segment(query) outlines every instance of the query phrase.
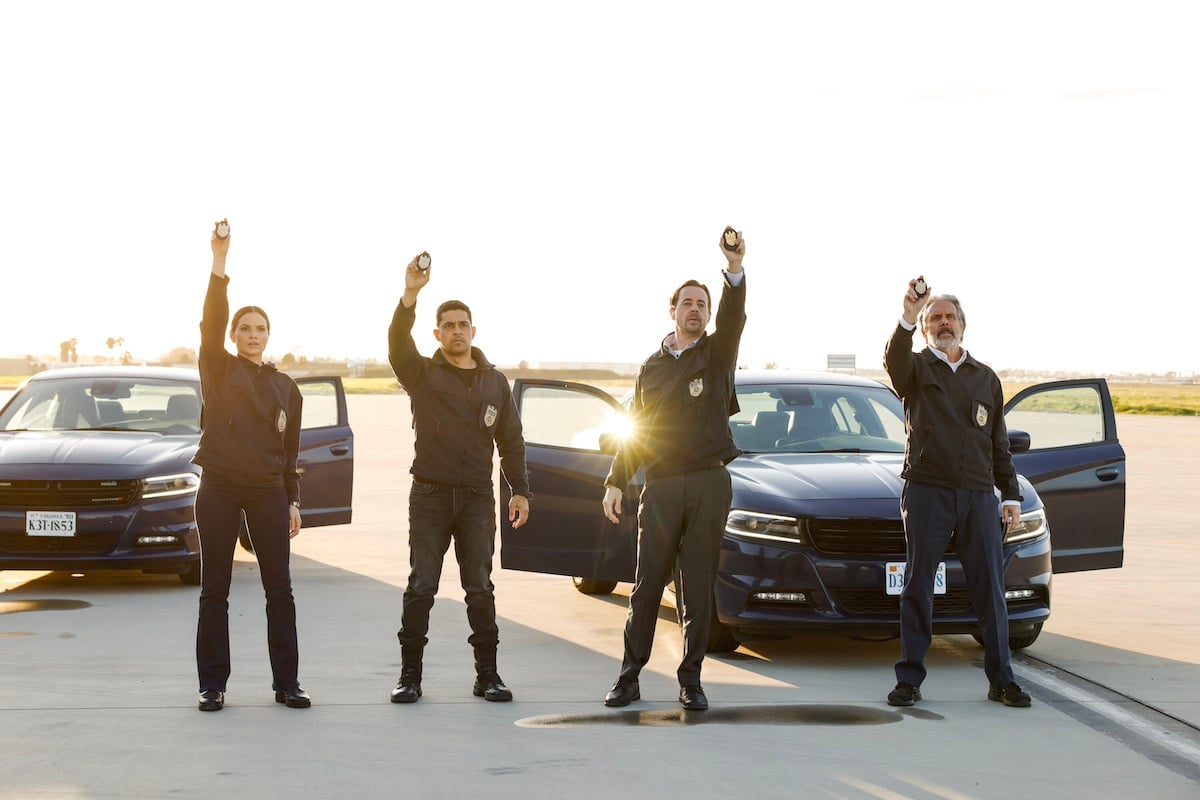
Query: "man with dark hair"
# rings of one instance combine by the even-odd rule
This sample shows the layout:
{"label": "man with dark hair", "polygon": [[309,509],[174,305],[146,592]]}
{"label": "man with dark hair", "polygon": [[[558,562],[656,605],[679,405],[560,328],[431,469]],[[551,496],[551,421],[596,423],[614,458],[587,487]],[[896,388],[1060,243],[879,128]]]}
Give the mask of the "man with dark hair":
{"label": "man with dark hair", "polygon": [[431,359],[420,355],[411,336],[417,295],[430,279],[431,267],[420,268],[418,255],[406,266],[405,290],[389,328],[389,363],[410,397],[415,438],[409,510],[410,577],[403,598],[402,624],[398,634],[402,655],[401,676],[390,698],[393,703],[410,703],[420,699],[423,653],[427,640],[430,611],[437,592],[445,554],[453,538],[471,631],[468,641],[474,648],[476,676],[472,694],[493,702],[513,699],[497,671],[498,629],[491,576],[496,526],[496,505],[492,480],[494,450],[498,449],[501,469],[513,492],[508,509],[513,528],[519,528],[528,520],[530,491],[521,423],[506,379],[472,343],[476,332],[468,306],[456,299],[442,303],[437,310],[437,327],[432,331],[440,346]]}
{"label": "man with dark hair", "polygon": [[736,407],[734,380],[738,349],[745,322],[744,242],[738,234],[736,248],[721,247],[728,262],[714,334],[707,334],[711,300],[708,288],[692,279],[672,293],[669,312],[675,327],[639,370],[632,399],[633,433],[622,443],[607,477],[602,511],[615,525],[619,520],[624,492],[639,466],[645,465],[646,482],[639,501],[636,575],[624,632],[624,659],[619,677],[605,699],[605,705],[620,707],[640,698],[639,673],[649,660],[662,592],[673,574],[676,580],[678,613],[684,640],[683,657],[676,673],[680,684],[679,700],[684,709],[703,710],[709,705],[699,678],[707,644],[720,546],[732,496],[731,483],[725,465],[738,455],[727,420]]}
{"label": "man with dark hair", "polygon": [[[971,599],[979,619],[985,651],[984,667],[989,683],[988,698],[1008,706],[1027,707],[1032,701],[1014,680],[1008,638],[1008,620],[1004,584],[1003,534],[1017,526],[1020,516],[1019,487],[1008,444],[1001,382],[993,370],[971,357],[961,345],[966,323],[961,304],[955,295],[932,295],[922,277],[911,281],[904,297],[902,317],[886,347],[884,361],[893,386],[904,404],[907,439],[902,476],[905,482],[900,501],[907,549],[905,580],[901,595],[901,660],[894,665],[898,682],[886,700],[892,706],[910,706],[921,699],[920,687],[927,673],[923,662],[931,643],[935,575],[953,536]],[[918,354],[912,351],[912,335],[919,325],[928,346]],[[998,510],[995,490],[1003,500]]]}

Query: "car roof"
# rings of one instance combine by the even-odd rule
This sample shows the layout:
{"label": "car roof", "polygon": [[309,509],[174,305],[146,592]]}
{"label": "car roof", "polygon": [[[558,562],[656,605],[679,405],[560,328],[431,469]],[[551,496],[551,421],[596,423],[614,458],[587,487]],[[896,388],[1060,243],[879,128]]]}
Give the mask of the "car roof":
{"label": "car roof", "polygon": [[29,381],[47,381],[76,378],[116,378],[169,380],[189,382],[199,382],[199,372],[196,368],[177,367],[110,365],[52,368],[30,376]]}
{"label": "car roof", "polygon": [[737,370],[735,374],[735,384],[739,386],[748,385],[775,384],[826,385],[832,386],[887,387],[878,380],[850,374],[814,371],[767,370]]}

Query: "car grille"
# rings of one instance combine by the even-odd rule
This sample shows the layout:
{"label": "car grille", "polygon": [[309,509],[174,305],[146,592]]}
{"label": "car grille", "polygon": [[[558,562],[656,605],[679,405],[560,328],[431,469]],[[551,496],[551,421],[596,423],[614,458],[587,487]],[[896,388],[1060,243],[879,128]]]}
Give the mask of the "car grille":
{"label": "car grille", "polygon": [[[817,550],[825,554],[866,554],[884,556],[895,556],[895,560],[904,560],[906,549],[903,522],[899,519],[865,519],[807,518],[806,522],[809,539]],[[952,542],[945,552],[950,553],[956,552]]]}
{"label": "car grille", "polygon": [[18,554],[45,553],[57,555],[96,555],[108,553],[114,545],[116,537],[112,534],[80,534],[70,537],[50,537],[28,536],[21,534],[0,534],[0,553]]}
{"label": "car grille", "polygon": [[[889,595],[881,589],[841,589],[834,592],[836,602],[848,613],[854,615],[895,617],[899,615],[899,596]],[[946,594],[934,596],[933,614],[935,618],[939,615],[962,615],[971,612],[972,606],[966,587],[950,587]]]}
{"label": "car grille", "polygon": [[0,507],[23,509],[41,509],[120,506],[128,504],[136,495],[139,485],[138,480],[46,481],[19,480],[15,481],[0,481]]}

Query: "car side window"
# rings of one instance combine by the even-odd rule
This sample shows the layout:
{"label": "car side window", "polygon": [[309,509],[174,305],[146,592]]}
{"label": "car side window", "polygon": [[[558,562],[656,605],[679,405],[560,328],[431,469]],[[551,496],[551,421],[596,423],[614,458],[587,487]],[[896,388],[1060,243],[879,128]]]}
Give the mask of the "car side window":
{"label": "car side window", "polygon": [[1073,386],[1049,389],[1026,396],[1005,415],[1007,429],[1024,431],[1030,434],[1030,450],[1037,450],[1075,446],[1104,441],[1104,418],[1101,399],[1097,390],[1091,386]]}
{"label": "car side window", "polygon": [[600,451],[600,438],[603,433],[621,435],[628,429],[628,418],[601,397],[592,394],[563,387],[543,387],[529,386],[523,391],[519,399],[524,441],[529,445]]}
{"label": "car side window", "polygon": [[301,418],[301,429],[306,429],[333,427],[339,425],[339,408],[337,388],[333,380],[305,380],[297,384],[303,398],[303,404]]}

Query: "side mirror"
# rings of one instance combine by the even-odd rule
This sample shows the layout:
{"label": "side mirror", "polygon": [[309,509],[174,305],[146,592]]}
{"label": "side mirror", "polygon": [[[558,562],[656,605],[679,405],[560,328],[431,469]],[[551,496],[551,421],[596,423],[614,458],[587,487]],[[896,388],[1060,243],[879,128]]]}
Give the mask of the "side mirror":
{"label": "side mirror", "polygon": [[1027,452],[1031,446],[1031,438],[1030,434],[1024,431],[1014,430],[1008,430],[1008,436],[1010,447],[1010,452],[1015,453]]}

